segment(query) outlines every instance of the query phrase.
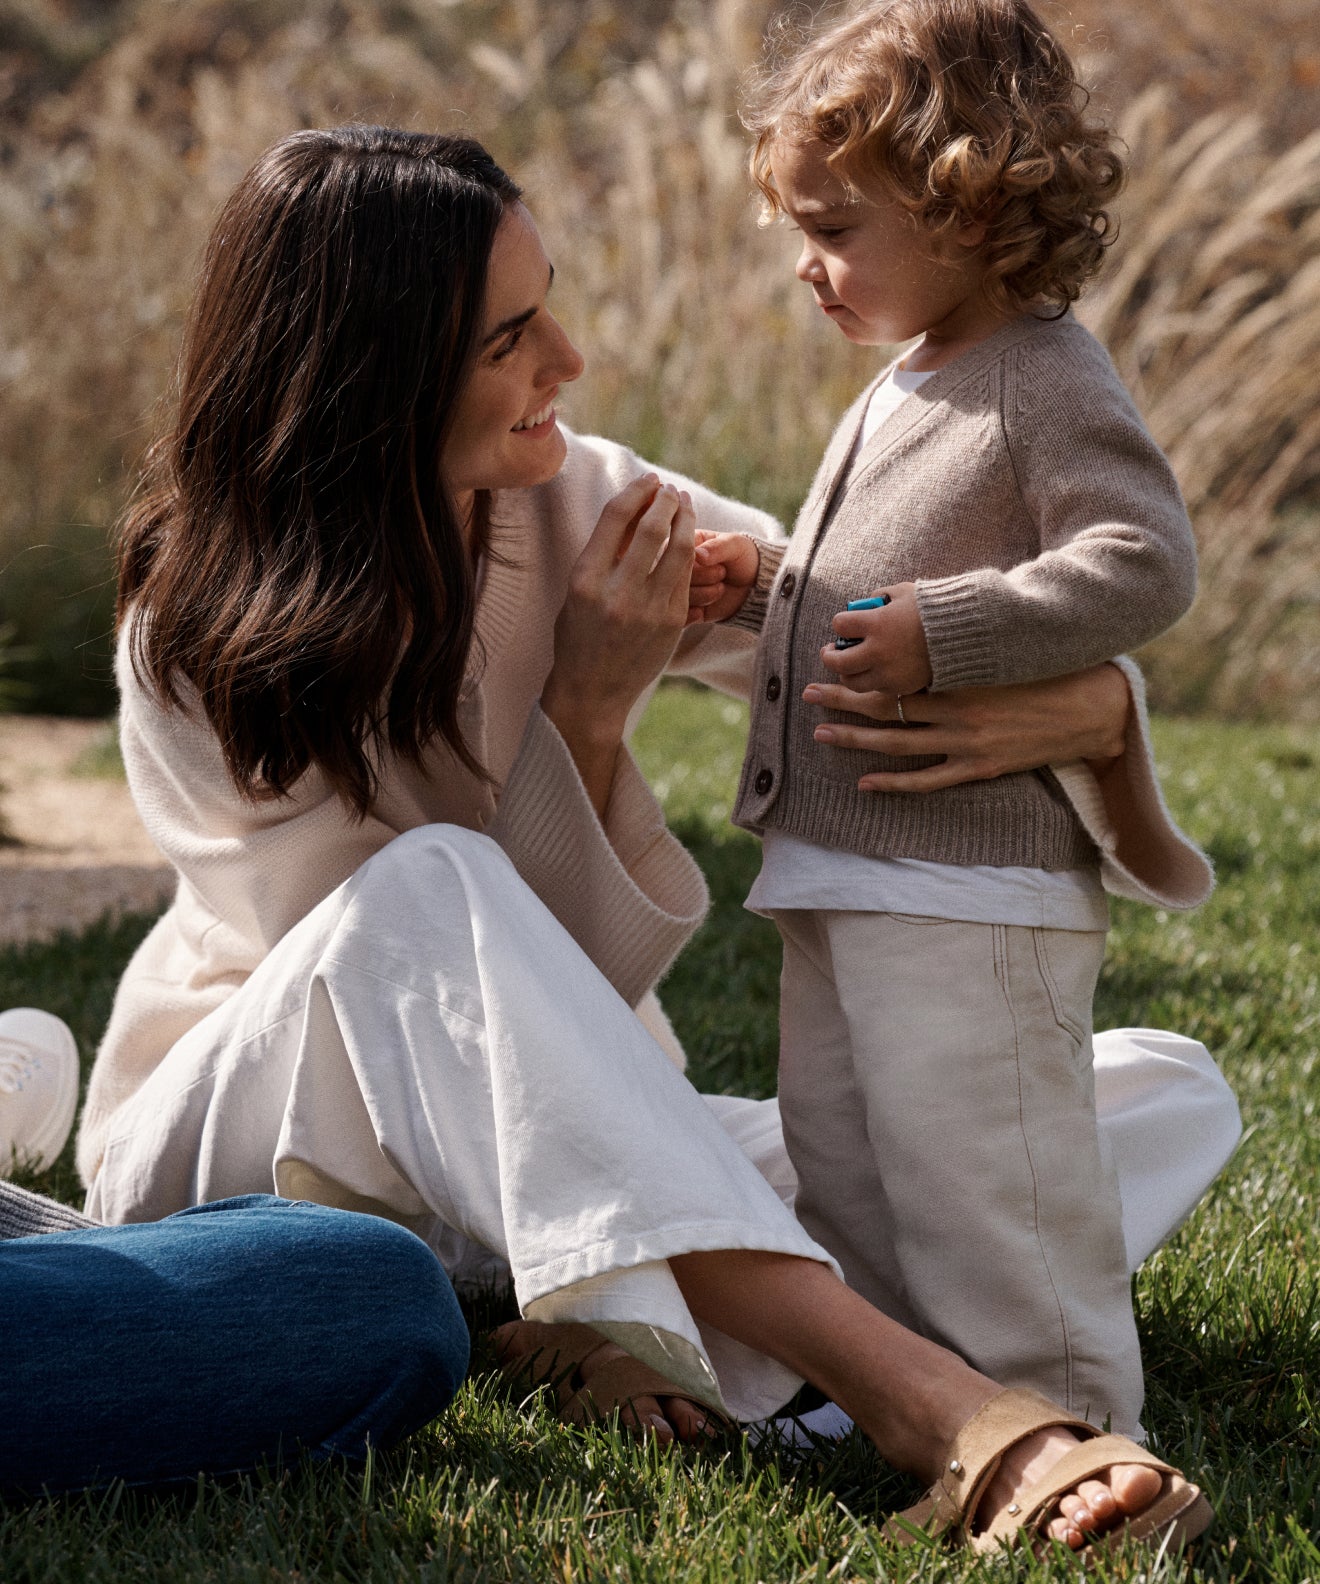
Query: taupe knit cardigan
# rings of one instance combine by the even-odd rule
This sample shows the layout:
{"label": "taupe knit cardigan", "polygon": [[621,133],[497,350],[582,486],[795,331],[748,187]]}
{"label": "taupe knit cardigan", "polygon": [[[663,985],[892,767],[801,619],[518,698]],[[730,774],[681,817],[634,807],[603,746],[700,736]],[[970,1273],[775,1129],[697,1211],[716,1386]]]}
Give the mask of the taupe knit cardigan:
{"label": "taupe knit cardigan", "polygon": [[750,738],[733,820],[760,833],[770,828],[870,856],[901,856],[962,865],[1029,866],[1053,870],[1096,863],[1097,849],[1051,771],[1025,772],[919,795],[861,793],[855,785],[864,771],[930,763],[823,748],[811,736],[822,714],[800,702],[806,683],[828,679],[818,651],[833,636],[829,620],[849,602],[890,584],[915,580],[937,690],[1035,680],[1074,671],[1148,641],[1183,614],[1195,594],[1195,545],[1176,480],[1099,343],[1069,315],[1057,320],[1021,317],[928,379],[891,414],[847,467],[873,386],[849,409],[832,440],[787,548],[763,545],[757,585],[736,622],[761,629]]}

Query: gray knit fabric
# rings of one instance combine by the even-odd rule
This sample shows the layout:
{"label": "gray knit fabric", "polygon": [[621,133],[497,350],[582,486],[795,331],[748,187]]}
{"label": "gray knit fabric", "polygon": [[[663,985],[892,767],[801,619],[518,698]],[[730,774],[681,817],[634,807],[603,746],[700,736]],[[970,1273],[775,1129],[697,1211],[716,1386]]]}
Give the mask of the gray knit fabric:
{"label": "gray knit fabric", "polygon": [[856,780],[868,770],[918,768],[932,760],[822,747],[812,739],[815,725],[836,717],[801,703],[803,686],[827,678],[818,651],[832,636],[830,621],[848,602],[895,583],[914,581],[933,670],[932,690],[1031,681],[1074,671],[1145,643],[1182,615],[1195,593],[1195,541],[1175,479],[1099,343],[1069,315],[1051,322],[1023,316],[936,373],[889,415],[849,465],[870,391],[865,392],[837,429],[786,550],[763,547],[761,574],[737,625],[761,625],[750,736],[733,822],[759,832],[774,829],[869,856],[914,858],[943,863],[1065,869],[1097,862],[1097,849],[1049,771],[1021,773],[920,794],[859,793]]}
{"label": "gray knit fabric", "polygon": [[43,1234],[90,1228],[99,1225],[70,1207],[5,1180],[0,1180],[0,1240],[18,1239]]}

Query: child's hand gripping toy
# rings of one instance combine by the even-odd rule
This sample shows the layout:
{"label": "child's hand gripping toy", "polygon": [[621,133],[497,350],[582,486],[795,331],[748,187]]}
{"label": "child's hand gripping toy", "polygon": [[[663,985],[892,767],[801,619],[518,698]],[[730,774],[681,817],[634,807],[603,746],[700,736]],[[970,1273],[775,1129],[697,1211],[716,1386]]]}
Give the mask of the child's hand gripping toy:
{"label": "child's hand gripping toy", "polygon": [[[871,610],[883,607],[891,603],[888,595],[882,594],[874,597],[848,602],[847,611]],[[863,641],[862,636],[850,637],[839,636],[834,641],[835,650],[843,650],[860,645]]]}

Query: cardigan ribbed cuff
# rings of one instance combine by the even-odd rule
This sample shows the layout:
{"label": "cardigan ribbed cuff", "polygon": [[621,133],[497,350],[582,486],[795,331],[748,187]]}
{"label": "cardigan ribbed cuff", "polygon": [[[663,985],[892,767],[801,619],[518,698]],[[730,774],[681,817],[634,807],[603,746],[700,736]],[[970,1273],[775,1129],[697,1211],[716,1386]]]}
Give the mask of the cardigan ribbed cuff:
{"label": "cardigan ribbed cuff", "polygon": [[992,685],[998,680],[995,648],[982,616],[978,574],[974,572],[937,579],[917,581],[916,596],[928,648],[932,672],[931,692],[963,687]]}
{"label": "cardigan ribbed cuff", "polygon": [[755,581],[739,611],[727,620],[726,625],[759,633],[764,623],[771,591],[787,548],[787,543],[773,543],[757,540],[758,568]]}
{"label": "cardigan ribbed cuff", "polygon": [[4,1180],[0,1180],[0,1241],[95,1227],[97,1223],[68,1206]]}
{"label": "cardigan ribbed cuff", "polygon": [[598,818],[563,738],[539,707],[533,709],[521,746],[487,833],[501,844],[520,874],[631,1007],[656,984],[704,916],[709,896],[700,868],[666,829],[662,812],[625,747],[621,746],[604,824]]}

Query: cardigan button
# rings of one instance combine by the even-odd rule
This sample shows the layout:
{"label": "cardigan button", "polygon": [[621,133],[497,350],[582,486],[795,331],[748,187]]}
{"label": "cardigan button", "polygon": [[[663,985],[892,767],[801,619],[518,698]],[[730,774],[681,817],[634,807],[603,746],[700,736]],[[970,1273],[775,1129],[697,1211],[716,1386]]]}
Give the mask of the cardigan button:
{"label": "cardigan button", "polygon": [[777,676],[771,676],[768,680],[766,686],[765,695],[768,701],[773,702],[777,700],[781,692],[781,679]]}
{"label": "cardigan button", "polygon": [[781,597],[790,598],[795,590],[796,584],[796,575],[790,571],[782,580],[779,591]]}
{"label": "cardigan button", "polygon": [[758,772],[753,785],[757,794],[764,795],[770,791],[774,781],[773,773],[768,769],[763,769]]}

